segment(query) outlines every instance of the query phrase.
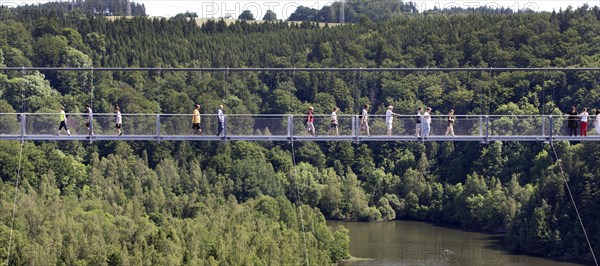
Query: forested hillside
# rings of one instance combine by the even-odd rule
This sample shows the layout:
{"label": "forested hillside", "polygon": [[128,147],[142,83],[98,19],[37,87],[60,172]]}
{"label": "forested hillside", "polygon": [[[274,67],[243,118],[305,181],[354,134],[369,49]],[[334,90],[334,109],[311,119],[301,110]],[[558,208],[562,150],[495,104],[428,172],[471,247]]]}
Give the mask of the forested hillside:
{"label": "forested hillside", "polygon": [[[294,166],[288,143],[108,142],[26,143],[15,228],[16,256],[10,258],[14,264],[42,264],[47,261],[68,264],[183,264],[201,260],[234,264],[254,263],[297,264],[303,261],[302,213],[310,262],[337,261],[348,256],[348,240],[346,231],[326,229],[324,219],[371,221],[410,219],[457,225],[465,228],[506,232],[506,243],[515,250],[545,256],[588,261],[592,260],[550,145],[538,143],[498,142],[483,145],[475,143],[376,143],[356,145],[350,142],[322,143],[309,142],[296,145],[298,165]],[[365,17],[359,23],[323,29],[309,23],[296,26],[275,22],[259,24],[212,22],[198,28],[193,21],[139,18],[110,20],[70,12],[60,15],[50,10],[27,12],[3,8],[0,26],[0,63],[5,66],[266,67],[597,67],[600,63],[600,9],[583,8],[555,13],[508,14],[452,13],[403,14],[377,23]],[[600,108],[599,78],[592,72],[546,72],[376,73],[296,73],[100,72],[13,72],[0,73],[0,112],[56,112],[61,104],[70,113],[82,111],[94,86],[95,112],[111,112],[116,104],[126,113],[190,113],[195,102],[206,106],[200,111],[211,113],[221,103],[228,113],[302,113],[310,104],[320,114],[337,105],[341,114],[356,114],[364,103],[370,103],[374,114],[382,114],[391,103],[399,113],[412,114],[416,105],[433,106],[439,115],[452,108],[459,114],[563,114],[570,106]],[[596,252],[600,251],[599,178],[600,145],[596,143],[554,143]],[[4,142],[0,151],[1,203],[0,258],[5,258],[20,144]]]}
{"label": "forested hillside", "polygon": [[69,13],[76,16],[82,15],[113,16],[146,16],[145,6],[128,0],[72,0],[70,1],[60,1],[32,4],[28,5],[24,4],[11,2],[6,4],[5,6],[11,6],[17,4],[22,4],[11,9],[14,11],[18,16],[37,14],[50,10],[59,16],[63,16]]}
{"label": "forested hillside", "polygon": [[[417,5],[411,2],[380,0],[372,0],[368,1],[360,0],[345,0],[344,13],[345,22],[352,23],[359,23],[362,17],[378,22],[387,20],[403,13],[417,13]],[[313,8],[301,6],[296,9],[287,20],[294,21],[333,22],[339,22],[342,11],[342,1],[337,1],[329,5],[325,5],[319,10]]]}

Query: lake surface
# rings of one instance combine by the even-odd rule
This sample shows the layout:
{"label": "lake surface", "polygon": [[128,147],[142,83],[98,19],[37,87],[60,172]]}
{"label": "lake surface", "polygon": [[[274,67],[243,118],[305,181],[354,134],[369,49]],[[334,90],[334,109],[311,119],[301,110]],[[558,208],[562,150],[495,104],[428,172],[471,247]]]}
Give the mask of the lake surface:
{"label": "lake surface", "polygon": [[507,251],[502,241],[503,234],[489,234],[465,231],[436,226],[424,222],[399,221],[380,223],[366,223],[327,221],[328,225],[333,227],[341,225],[349,229],[350,235],[350,254],[354,257],[372,259],[364,261],[345,262],[340,265],[469,265],[525,265],[564,266],[577,264],[556,261],[537,257],[512,254]]}

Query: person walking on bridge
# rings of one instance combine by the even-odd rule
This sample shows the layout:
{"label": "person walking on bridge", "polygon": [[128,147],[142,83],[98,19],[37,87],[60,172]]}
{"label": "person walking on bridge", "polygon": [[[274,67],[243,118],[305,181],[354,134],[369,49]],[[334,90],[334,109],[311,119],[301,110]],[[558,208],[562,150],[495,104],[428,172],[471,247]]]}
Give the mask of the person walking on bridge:
{"label": "person walking on bridge", "polygon": [[583,108],[583,110],[581,114],[579,114],[580,120],[581,118],[580,127],[580,136],[587,136],[588,116],[589,118],[588,108]]}
{"label": "person walking on bridge", "polygon": [[420,137],[421,136],[422,128],[422,108],[420,107],[418,107],[418,109],[415,120],[415,126],[416,124],[415,133],[416,131],[415,135],[416,137]]}
{"label": "person walking on bridge", "polygon": [[568,116],[568,120],[569,136],[577,136],[577,126],[578,128],[577,121],[577,117],[578,115],[575,107],[573,106],[567,114]]}
{"label": "person walking on bridge", "polygon": [[310,106],[307,114],[306,125],[307,127],[307,131],[312,134],[316,137],[317,135],[316,130],[314,124],[314,117],[313,113],[314,109],[312,106]]}
{"label": "person walking on bridge", "polygon": [[223,105],[219,105],[218,107],[217,114],[218,130],[216,135],[217,137],[220,136],[224,129],[225,116],[223,112]]}
{"label": "person walking on bridge", "polygon": [[115,128],[115,132],[118,136],[122,136],[122,134],[123,134],[121,130],[122,126],[122,116],[120,110],[121,109],[117,106],[115,107],[116,119]]}
{"label": "person walking on bridge", "polygon": [[455,110],[451,109],[450,110],[447,117],[447,129],[445,135],[445,136],[452,135],[450,136],[455,136],[454,132],[453,125],[456,119],[454,117],[454,111]]}
{"label": "person walking on bridge", "polygon": [[86,124],[84,125],[87,127],[89,135],[94,135],[93,130],[93,113],[90,105],[86,105],[85,107],[87,112]]}
{"label": "person walking on bridge", "polygon": [[362,110],[359,118],[360,120],[359,133],[364,129],[366,130],[367,136],[370,136],[368,120],[368,104],[365,104],[363,109]]}
{"label": "person walking on bridge", "polygon": [[193,132],[202,135],[201,126],[200,127],[201,119],[200,114],[199,109],[200,111],[200,106],[199,104],[195,104],[192,117],[192,128]]}
{"label": "person walking on bridge", "polygon": [[423,119],[422,123],[423,129],[423,137],[425,137],[429,136],[431,127],[431,111],[432,111],[431,107],[427,107],[425,112],[423,115]]}
{"label": "person walking on bridge", "polygon": [[336,136],[339,136],[338,125],[338,121],[337,114],[338,108],[336,107],[334,107],[332,112],[331,115],[331,119],[330,128],[327,134],[329,135],[332,130],[335,130]]}
{"label": "person walking on bridge", "polygon": [[394,115],[400,115],[392,111],[394,107],[390,105],[389,107],[388,105],[388,109],[386,112],[386,120],[387,136],[389,137],[393,136],[392,135],[393,119]]}
{"label": "person walking on bridge", "polygon": [[70,131],[67,126],[68,122],[67,121],[66,115],[64,109],[65,108],[61,106],[60,109],[60,123],[57,134],[56,134],[57,136],[60,135],[61,130],[64,128],[69,136],[71,135]]}

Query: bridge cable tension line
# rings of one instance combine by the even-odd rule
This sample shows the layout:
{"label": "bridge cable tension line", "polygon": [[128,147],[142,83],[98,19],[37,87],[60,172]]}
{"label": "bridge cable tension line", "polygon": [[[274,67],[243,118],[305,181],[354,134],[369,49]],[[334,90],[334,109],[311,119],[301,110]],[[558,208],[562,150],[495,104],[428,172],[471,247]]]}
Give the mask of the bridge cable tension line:
{"label": "bridge cable tension line", "polygon": [[13,203],[11,222],[9,237],[9,241],[8,245],[7,256],[6,265],[10,265],[10,259],[12,244],[13,237],[14,223],[17,203],[18,197],[18,190],[21,173],[22,159],[23,152],[24,146],[24,142],[21,142],[20,148],[19,159],[17,175],[15,185],[15,193]]}
{"label": "bridge cable tension line", "polygon": [[[21,139],[20,144],[20,148],[18,166],[17,174],[15,184],[13,205],[11,219],[11,223],[9,237],[9,241],[8,245],[7,254],[6,265],[10,265],[10,257],[12,249],[13,236],[14,224],[16,210],[19,191],[18,188],[21,175],[22,162],[22,158],[24,149],[24,145],[25,143],[23,139]],[[21,109],[24,111],[25,106],[24,89],[25,88],[21,87]],[[26,74],[24,68],[22,71],[23,77]],[[24,120],[21,116],[21,121],[25,121]]]}
{"label": "bridge cable tension line", "polygon": [[147,71],[184,72],[279,72],[290,72],[294,71],[303,72],[352,72],[356,71],[373,72],[420,72],[424,71],[426,73],[431,72],[517,72],[554,72],[558,71],[567,72],[579,72],[583,71],[600,72],[600,67],[569,67],[555,68],[557,67],[523,68],[508,67],[502,68],[485,68],[481,67],[473,68],[361,68],[302,68],[254,68],[250,67],[244,68],[176,68],[170,67],[166,68],[158,67],[100,67],[96,68],[92,67],[0,67],[0,71],[20,70],[57,71]]}
{"label": "bridge cable tension line", "polygon": [[302,234],[305,254],[305,261],[307,266],[310,265],[309,260],[306,240],[305,231],[302,208],[303,203],[299,200],[301,199],[300,194],[298,174],[297,166],[296,161],[294,144],[294,140],[292,137],[289,142],[291,146],[294,171],[294,176],[296,185],[297,199],[299,204],[298,206],[298,210],[300,218],[301,224]]}
{"label": "bridge cable tension line", "polygon": [[557,163],[562,174],[563,179],[573,205],[580,224],[586,240],[592,256],[594,261],[595,265],[598,266],[598,262],[596,258],[595,253],[591,244],[581,217],[577,206],[570,188],[570,186],[566,177],[566,175],[563,169],[561,164],[553,142],[549,142],[552,147],[556,160]]}

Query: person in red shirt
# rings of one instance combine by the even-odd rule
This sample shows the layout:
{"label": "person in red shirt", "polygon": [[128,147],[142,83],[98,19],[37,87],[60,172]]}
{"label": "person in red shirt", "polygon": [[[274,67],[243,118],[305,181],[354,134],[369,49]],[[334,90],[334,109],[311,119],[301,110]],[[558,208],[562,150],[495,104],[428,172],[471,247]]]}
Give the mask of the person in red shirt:
{"label": "person in red shirt", "polygon": [[308,111],[307,116],[306,124],[307,128],[307,131],[315,136],[317,136],[316,130],[314,126],[314,118],[313,114],[314,108],[311,106]]}

